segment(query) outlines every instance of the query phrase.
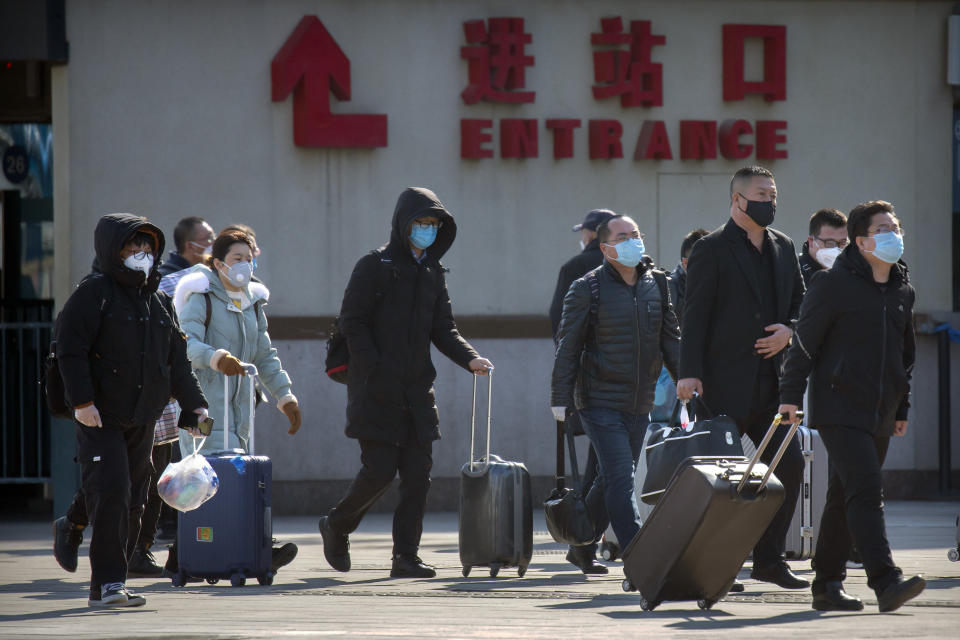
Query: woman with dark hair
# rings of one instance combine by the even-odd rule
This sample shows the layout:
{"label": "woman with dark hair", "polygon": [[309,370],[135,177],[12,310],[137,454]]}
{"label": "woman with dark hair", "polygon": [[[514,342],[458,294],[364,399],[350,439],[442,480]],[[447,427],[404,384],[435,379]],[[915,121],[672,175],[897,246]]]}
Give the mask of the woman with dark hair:
{"label": "woman with dark hair", "polygon": [[[259,382],[277,401],[277,405],[290,421],[289,434],[294,435],[301,426],[301,414],[297,399],[291,391],[291,382],[267,333],[267,320],[263,309],[269,297],[269,290],[261,283],[252,282],[253,241],[241,231],[230,230],[218,234],[206,264],[197,265],[179,281],[173,300],[187,338],[187,353],[201,386],[208,395],[209,413],[217,422],[213,436],[202,445],[201,454],[223,449],[222,429],[225,403],[229,402],[228,448],[248,449],[251,419],[249,403],[249,386],[255,382],[245,374],[242,363],[252,363],[257,367]],[[296,554],[296,546],[289,543],[274,551],[274,570],[290,562]],[[193,452],[192,436],[185,434],[179,440],[184,457]],[[223,375],[231,378],[225,396]],[[166,569],[172,569],[170,559]]]}

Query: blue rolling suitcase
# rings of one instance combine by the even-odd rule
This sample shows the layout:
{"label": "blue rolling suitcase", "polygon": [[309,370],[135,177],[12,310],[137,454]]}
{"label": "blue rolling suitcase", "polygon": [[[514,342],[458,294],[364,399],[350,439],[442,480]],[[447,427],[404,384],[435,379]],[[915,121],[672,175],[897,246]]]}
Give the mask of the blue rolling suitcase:
{"label": "blue rolling suitcase", "polygon": [[476,377],[474,377],[473,401],[474,407],[471,419],[471,442],[470,461],[461,468],[459,522],[459,553],[462,565],[462,573],[466,578],[474,566],[487,566],[491,577],[496,577],[501,568],[517,567],[519,577],[524,575],[531,560],[533,523],[530,476],[523,463],[504,460],[490,453],[490,416],[491,400],[488,392],[486,456],[478,461],[474,457],[476,393]]}
{"label": "blue rolling suitcase", "polygon": [[[250,455],[239,449],[219,452],[206,457],[219,478],[219,490],[212,498],[195,510],[179,514],[177,537],[179,572],[172,577],[173,586],[183,586],[189,578],[203,579],[212,585],[221,579],[230,579],[232,586],[242,586],[248,578],[256,578],[261,585],[271,585],[274,575],[271,570],[272,546],[271,490],[272,486],[272,462],[268,457],[253,455],[253,410],[255,401],[253,378],[256,374],[256,368],[248,364],[251,409],[250,442]],[[224,409],[224,445],[227,441],[228,408]],[[225,386],[229,384],[229,378],[225,376]]]}

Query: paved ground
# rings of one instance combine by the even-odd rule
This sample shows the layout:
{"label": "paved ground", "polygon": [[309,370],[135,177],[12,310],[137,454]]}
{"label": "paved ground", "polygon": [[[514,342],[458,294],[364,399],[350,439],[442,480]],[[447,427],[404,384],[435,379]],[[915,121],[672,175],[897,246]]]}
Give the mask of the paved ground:
{"label": "paved ground", "polygon": [[[846,588],[869,602],[865,612],[854,614],[812,612],[808,592],[791,592],[746,579],[747,592],[722,600],[711,612],[699,611],[694,603],[666,603],[652,613],[640,610],[639,595],[622,593],[620,563],[614,563],[608,576],[585,578],[563,560],[563,549],[545,534],[541,513],[536,514],[537,529],[533,562],[525,578],[517,578],[516,570],[504,569],[495,580],[479,567],[467,578],[462,578],[457,549],[456,513],[429,514],[421,556],[440,569],[434,580],[399,580],[389,578],[390,516],[371,514],[352,538],[353,571],[340,575],[325,564],[315,518],[279,518],[274,533],[301,546],[298,559],[278,575],[274,586],[233,588],[227,583],[173,589],[167,580],[140,579],[129,582],[149,600],[144,608],[91,611],[86,605],[88,565],[84,543],[78,573],[67,574],[53,561],[49,523],[0,523],[0,638],[258,638],[262,637],[469,638],[620,638],[664,634],[669,637],[710,636],[729,631],[747,637],[787,637],[777,633],[809,637],[880,638],[885,637],[960,638],[960,563],[950,563],[945,553],[953,541],[959,503],[900,502],[888,505],[888,526],[895,557],[906,573],[924,572],[930,583],[926,592],[896,613],[879,615],[862,571],[852,571]],[[793,563],[801,574],[809,575],[809,561]]]}

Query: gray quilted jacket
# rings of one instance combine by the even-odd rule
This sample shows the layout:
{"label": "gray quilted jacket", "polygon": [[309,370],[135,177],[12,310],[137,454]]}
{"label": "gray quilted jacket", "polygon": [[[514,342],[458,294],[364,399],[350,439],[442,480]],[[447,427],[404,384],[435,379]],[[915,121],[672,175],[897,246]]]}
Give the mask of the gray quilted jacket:
{"label": "gray quilted jacket", "polygon": [[656,385],[663,363],[675,380],[679,363],[679,330],[677,317],[667,295],[665,299],[649,268],[645,264],[638,265],[639,277],[634,287],[627,285],[616,270],[606,261],[592,272],[597,276],[599,295],[595,318],[591,318],[591,292],[588,274],[573,283],[565,296],[552,379],[551,406],[565,406],[578,408],[606,408],[635,415],[649,412],[653,404]]}

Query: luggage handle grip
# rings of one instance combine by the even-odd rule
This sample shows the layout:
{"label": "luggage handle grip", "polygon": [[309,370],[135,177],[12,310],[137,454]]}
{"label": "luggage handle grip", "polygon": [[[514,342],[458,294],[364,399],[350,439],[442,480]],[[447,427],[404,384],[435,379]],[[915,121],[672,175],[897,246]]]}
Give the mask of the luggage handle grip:
{"label": "luggage handle grip", "polygon": [[[492,393],[492,387],[493,367],[488,367],[487,372],[488,383],[487,414],[486,453],[484,460],[484,465],[489,465],[490,457],[491,425]],[[470,453],[470,470],[472,473],[475,469],[475,428],[477,385],[478,374],[473,374],[473,386],[471,420]]]}
{"label": "luggage handle grip", "polygon": [[[751,476],[751,472],[772,439],[783,418],[778,412],[774,417],[770,427],[762,440],[737,486],[737,494],[741,493]],[[762,490],[782,458],[801,423],[803,418],[803,412],[799,410],[787,436],[783,440],[761,481],[758,491]]]}
{"label": "luggage handle grip", "polygon": [[[258,369],[254,364],[240,362],[246,376],[250,378],[249,419],[250,423],[248,447],[248,455],[254,455],[254,434],[255,390],[255,379],[258,375]],[[230,376],[224,375],[224,411],[223,434],[223,451],[229,451],[229,396]]]}

